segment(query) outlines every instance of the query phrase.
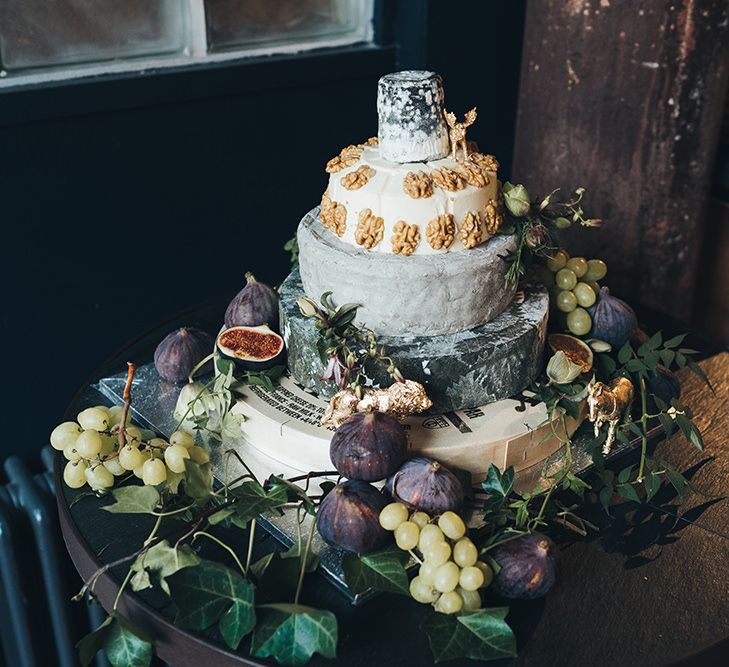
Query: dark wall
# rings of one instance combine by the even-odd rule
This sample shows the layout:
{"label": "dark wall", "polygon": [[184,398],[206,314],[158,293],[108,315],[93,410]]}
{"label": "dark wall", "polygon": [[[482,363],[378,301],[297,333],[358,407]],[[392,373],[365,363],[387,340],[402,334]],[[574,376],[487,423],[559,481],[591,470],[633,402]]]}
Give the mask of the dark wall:
{"label": "dark wall", "polygon": [[[288,258],[281,248],[304,213],[318,203],[327,179],[322,165],[343,146],[376,134],[375,94],[377,77],[397,67],[395,49],[367,66],[348,67],[346,57],[317,61],[295,77],[277,69],[281,82],[261,83],[261,75],[241,69],[233,85],[199,85],[222,75],[217,71],[159,79],[147,77],[112,89],[91,87],[82,98],[62,86],[37,97],[4,92],[0,96],[0,198],[4,240],[2,265],[3,303],[2,333],[5,435],[0,442],[0,456],[18,452],[32,460],[79,386],[112,352],[153,325],[215,295],[235,293],[243,284],[243,272],[251,270],[262,280],[275,283],[287,274]],[[399,58],[408,66],[428,66],[444,74],[447,105],[459,114],[478,103],[480,116],[472,137],[501,158],[507,174],[511,156],[524,3],[437,1],[424,12],[420,3],[400,2],[383,32],[400,45]]]}

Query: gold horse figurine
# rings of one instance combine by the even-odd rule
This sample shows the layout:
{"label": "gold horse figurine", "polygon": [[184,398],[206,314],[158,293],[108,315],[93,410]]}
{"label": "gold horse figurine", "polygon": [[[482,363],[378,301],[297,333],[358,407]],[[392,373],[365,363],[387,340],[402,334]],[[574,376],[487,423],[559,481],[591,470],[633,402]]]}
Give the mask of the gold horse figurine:
{"label": "gold horse figurine", "polygon": [[453,160],[455,161],[458,146],[460,143],[463,153],[463,157],[464,161],[468,159],[468,151],[466,137],[466,129],[476,121],[477,113],[476,106],[466,113],[464,122],[459,123],[454,113],[446,111],[444,111],[446,122],[450,128],[449,133]]}
{"label": "gold horse figurine", "polygon": [[609,425],[607,437],[603,447],[603,454],[609,454],[615,438],[616,428],[622,415],[628,412],[633,399],[634,389],[632,382],[624,377],[618,377],[611,381],[609,386],[602,382],[592,382],[588,387],[589,420],[594,423],[594,435],[598,436],[603,425],[607,421]]}

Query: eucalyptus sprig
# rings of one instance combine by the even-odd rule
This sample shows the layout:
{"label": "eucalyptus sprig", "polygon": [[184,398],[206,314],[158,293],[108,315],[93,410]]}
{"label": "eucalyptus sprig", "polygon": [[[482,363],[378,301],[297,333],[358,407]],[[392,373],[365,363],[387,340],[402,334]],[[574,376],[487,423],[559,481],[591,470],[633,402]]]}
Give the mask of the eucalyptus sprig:
{"label": "eucalyptus sprig", "polygon": [[300,297],[297,301],[301,314],[305,317],[314,319],[318,334],[317,347],[321,360],[327,367],[321,379],[335,382],[341,388],[351,387],[359,396],[368,378],[368,372],[372,364],[383,366],[394,381],[404,381],[403,376],[396,366],[392,358],[387,355],[384,346],[378,345],[375,333],[369,328],[354,323],[359,305],[351,303],[336,307],[332,300],[332,292],[327,292],[322,295],[319,304],[306,297]]}

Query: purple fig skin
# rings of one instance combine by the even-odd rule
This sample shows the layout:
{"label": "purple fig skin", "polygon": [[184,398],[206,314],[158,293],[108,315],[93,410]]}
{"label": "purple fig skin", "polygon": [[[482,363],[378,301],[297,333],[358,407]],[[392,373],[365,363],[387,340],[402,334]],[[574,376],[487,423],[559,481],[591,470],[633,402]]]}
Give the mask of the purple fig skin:
{"label": "purple fig skin", "polygon": [[607,287],[602,287],[597,297],[597,301],[588,311],[592,318],[592,328],[588,336],[607,342],[616,350],[620,349],[636,332],[638,328],[637,318],[635,313],[629,305],[620,299],[611,295]]}
{"label": "purple fig skin", "polygon": [[432,459],[424,457],[416,457],[406,461],[386,483],[386,489],[394,499],[403,503],[409,507],[434,515],[440,514],[446,511],[457,511],[464,502],[464,490],[459,480],[453,473],[438,462]]}
{"label": "purple fig skin", "polygon": [[557,578],[557,545],[548,537],[539,533],[533,533],[508,541],[490,551],[491,557],[502,567],[494,578],[491,589],[503,597],[511,599],[534,599],[544,596],[553,586]]}
{"label": "purple fig skin", "polygon": [[379,549],[387,543],[391,535],[380,526],[379,515],[388,500],[374,487],[364,481],[350,480],[339,484],[327,494],[320,504],[316,518],[318,531],[324,540],[330,544],[354,553],[365,553]]}
{"label": "purple fig skin", "polygon": [[330,443],[330,458],[337,471],[346,478],[370,482],[385,479],[396,471],[407,457],[408,447],[407,436],[404,428],[397,419],[383,412],[371,412],[367,413],[355,413],[337,429]]}
{"label": "purple fig skin", "polygon": [[[158,345],[154,354],[154,364],[160,376],[168,382],[177,384],[186,381],[190,372],[195,366],[213,351],[215,343],[214,338],[206,332],[193,327],[183,327],[165,337]],[[212,371],[212,361],[204,365],[196,374],[203,374]]]}
{"label": "purple fig skin", "polygon": [[238,326],[258,326],[266,323],[274,330],[278,328],[279,312],[279,297],[275,290],[263,283],[258,282],[250,271],[246,276],[246,285],[233,299],[227,307],[224,319],[225,327],[230,328]]}

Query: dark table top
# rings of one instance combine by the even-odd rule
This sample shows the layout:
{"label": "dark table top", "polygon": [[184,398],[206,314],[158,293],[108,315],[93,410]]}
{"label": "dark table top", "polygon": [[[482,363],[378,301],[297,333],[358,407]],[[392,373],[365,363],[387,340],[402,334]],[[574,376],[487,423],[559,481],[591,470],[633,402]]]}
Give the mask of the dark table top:
{"label": "dark table top", "polygon": [[[681,505],[669,489],[662,489],[650,504],[616,503],[609,518],[595,505],[584,508],[601,530],[583,539],[561,539],[560,581],[544,600],[512,603],[508,620],[516,632],[519,653],[513,664],[615,665],[720,664],[729,647],[729,504],[721,498],[729,487],[729,421],[724,410],[729,398],[729,355],[713,342],[694,334],[687,344],[711,355],[701,362],[715,387],[715,396],[694,376],[682,372],[683,402],[695,411],[695,421],[704,434],[706,450],[703,454],[687,445],[680,434],[655,445],[655,457],[668,461],[690,477],[694,490]],[[410,667],[433,664],[426,636],[419,628],[429,611],[404,596],[382,595],[358,608],[316,573],[307,578],[301,602],[333,611],[339,620],[338,663],[354,667],[377,664]],[[99,512],[100,501],[90,495],[69,506],[77,493],[58,482],[58,505],[64,538],[76,568],[85,580],[100,567],[133,552],[149,533],[150,517]],[[181,631],[172,625],[168,600],[162,593],[124,593],[119,611],[155,637],[158,656],[175,666],[269,664],[246,657],[247,639],[234,654],[216,637]],[[218,330],[226,302],[222,299],[191,310],[146,332],[102,365],[70,404],[66,418],[73,418],[82,407],[104,402],[90,385],[97,379],[124,368],[126,360],[147,363],[158,341],[177,326],[194,324],[213,332]],[[127,565],[113,567],[97,582],[96,593],[104,608],[110,609]],[[675,323],[648,312],[639,313],[647,331],[662,328],[669,336],[680,332]],[[259,555],[280,547],[272,538],[258,530],[255,549]],[[205,555],[225,562],[224,553],[212,545]],[[64,463],[59,453],[56,463],[57,483]],[[310,665],[333,664],[316,655]],[[487,605],[504,603],[487,595]]]}

